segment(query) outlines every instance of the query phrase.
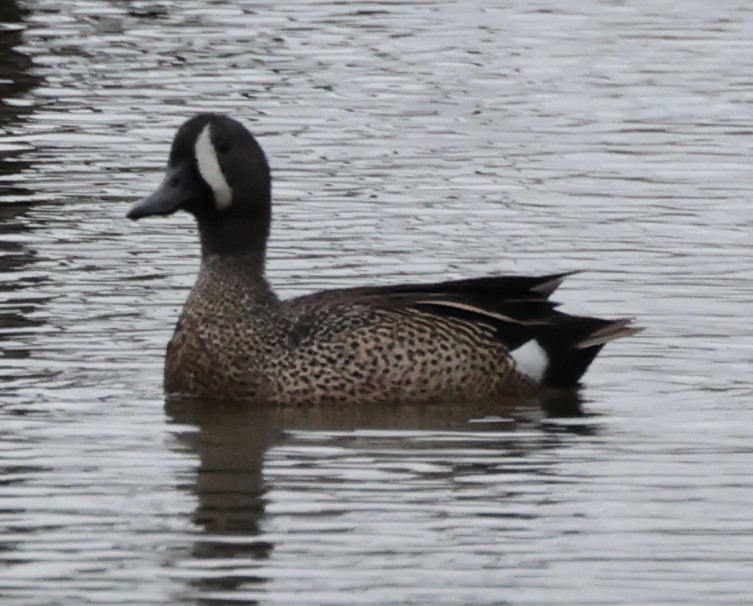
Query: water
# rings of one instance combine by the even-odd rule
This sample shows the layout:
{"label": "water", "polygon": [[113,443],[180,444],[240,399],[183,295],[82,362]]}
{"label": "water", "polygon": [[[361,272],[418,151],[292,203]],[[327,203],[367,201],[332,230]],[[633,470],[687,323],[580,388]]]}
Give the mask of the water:
{"label": "water", "polygon": [[[753,602],[753,502],[751,394],[753,267],[752,137],[753,9],[747,2],[581,2],[563,9],[546,2],[331,2],[217,2],[4,0],[0,6],[0,483],[0,593],[4,605],[91,604],[741,604]],[[284,296],[332,286],[471,276],[494,272],[538,273],[586,268],[558,293],[571,312],[638,317],[646,332],[608,346],[586,377],[581,416],[528,401],[464,409],[455,407],[276,411],[166,406],[160,393],[163,350],[198,265],[194,226],[185,215],[134,224],[123,219],[131,202],[157,185],[174,128],[194,111],[227,111],[253,127],[273,163],[276,202],[268,275]]]}

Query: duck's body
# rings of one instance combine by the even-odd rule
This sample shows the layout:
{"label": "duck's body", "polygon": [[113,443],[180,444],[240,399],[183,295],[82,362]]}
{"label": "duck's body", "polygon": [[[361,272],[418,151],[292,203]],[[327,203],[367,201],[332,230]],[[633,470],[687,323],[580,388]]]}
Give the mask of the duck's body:
{"label": "duck's body", "polygon": [[624,320],[612,321],[571,316],[557,311],[548,298],[565,276],[523,277],[493,277],[440,283],[332,290],[287,300],[279,300],[264,277],[265,249],[270,219],[269,175],[264,156],[252,136],[239,123],[222,116],[202,115],[189,120],[176,134],[166,179],[159,191],[134,207],[129,216],[136,218],[149,214],[167,214],[183,207],[198,219],[202,244],[202,265],[167,349],[164,384],[167,394],[295,405],[329,402],[416,402],[448,400],[470,401],[501,397],[524,389],[574,387],[605,342],[637,331]]}
{"label": "duck's body", "polygon": [[[476,311],[476,318],[460,319],[470,312],[441,304],[465,301],[471,289],[457,295],[438,285],[332,290],[283,301],[277,298],[263,277],[245,275],[243,261],[216,256],[205,259],[168,348],[165,372],[166,392],[224,399],[248,399],[288,404],[310,404],[325,401],[391,402],[484,399],[536,385],[531,378],[517,371],[506,346],[493,327],[501,321]],[[509,290],[511,295],[525,296],[551,314],[555,313],[541,295],[522,286],[513,291],[503,279],[480,279],[477,285]],[[548,279],[531,281],[531,286],[547,283]],[[520,340],[509,334],[515,345]],[[500,300],[499,308],[509,301]]]}

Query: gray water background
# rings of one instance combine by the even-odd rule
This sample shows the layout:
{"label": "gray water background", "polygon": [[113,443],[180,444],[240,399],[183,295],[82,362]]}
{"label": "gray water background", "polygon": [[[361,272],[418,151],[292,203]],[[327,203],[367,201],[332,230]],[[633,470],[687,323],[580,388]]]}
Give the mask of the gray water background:
{"label": "gray water background", "polygon": [[[753,6],[748,2],[560,2],[475,0],[467,2],[260,2],[70,0],[1,0],[0,11],[0,590],[3,605],[104,604],[745,604],[753,602],[753,379],[753,205]],[[158,184],[174,128],[195,111],[228,112],[253,128],[273,164],[275,207],[268,275],[283,296],[355,284],[584,269],[557,293],[568,312],[637,317],[646,332],[608,346],[585,378],[581,417],[549,415],[534,401],[495,406],[282,411],[166,407],[161,394],[162,353],[199,262],[194,224],[184,215],[133,224],[123,218],[130,204]]]}

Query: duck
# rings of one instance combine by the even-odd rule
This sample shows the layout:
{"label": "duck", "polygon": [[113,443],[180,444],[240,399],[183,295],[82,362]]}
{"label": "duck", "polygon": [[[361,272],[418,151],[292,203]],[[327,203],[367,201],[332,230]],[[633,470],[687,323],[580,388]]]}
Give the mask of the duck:
{"label": "duck", "polygon": [[536,391],[577,389],[586,370],[607,342],[639,332],[631,318],[609,319],[572,315],[560,311],[549,297],[571,272],[535,276],[499,275],[433,282],[337,288],[286,299],[278,298],[265,275],[267,245],[272,219],[271,177],[269,164],[259,142],[242,123],[226,115],[203,112],[185,121],[177,130],[170,148],[165,177],[155,191],[132,206],[126,216],[133,220],[185,211],[193,216],[198,226],[201,260],[197,277],[181,312],[165,353],[164,388],[167,397],[298,406],[325,404],[383,404],[488,401]]}

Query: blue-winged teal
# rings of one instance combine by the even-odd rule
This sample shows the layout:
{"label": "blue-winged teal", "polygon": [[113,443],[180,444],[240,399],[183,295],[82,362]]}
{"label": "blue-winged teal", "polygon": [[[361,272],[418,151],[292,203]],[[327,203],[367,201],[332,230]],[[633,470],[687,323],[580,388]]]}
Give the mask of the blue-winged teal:
{"label": "blue-winged teal", "polygon": [[271,174],[263,151],[248,130],[238,122],[222,115],[200,114],[182,124],[172,143],[166,175],[158,190],[135,205],[127,215],[132,219],[186,210],[197,219],[201,244],[201,267],[166,352],[165,389],[168,394],[217,399],[236,399],[283,404],[334,402],[409,402],[489,399],[537,387],[574,388],[605,342],[637,332],[628,319],[610,320],[566,315],[547,299],[567,274],[532,277],[490,277],[435,283],[331,290],[280,301],[265,278],[265,252],[271,221]]}

